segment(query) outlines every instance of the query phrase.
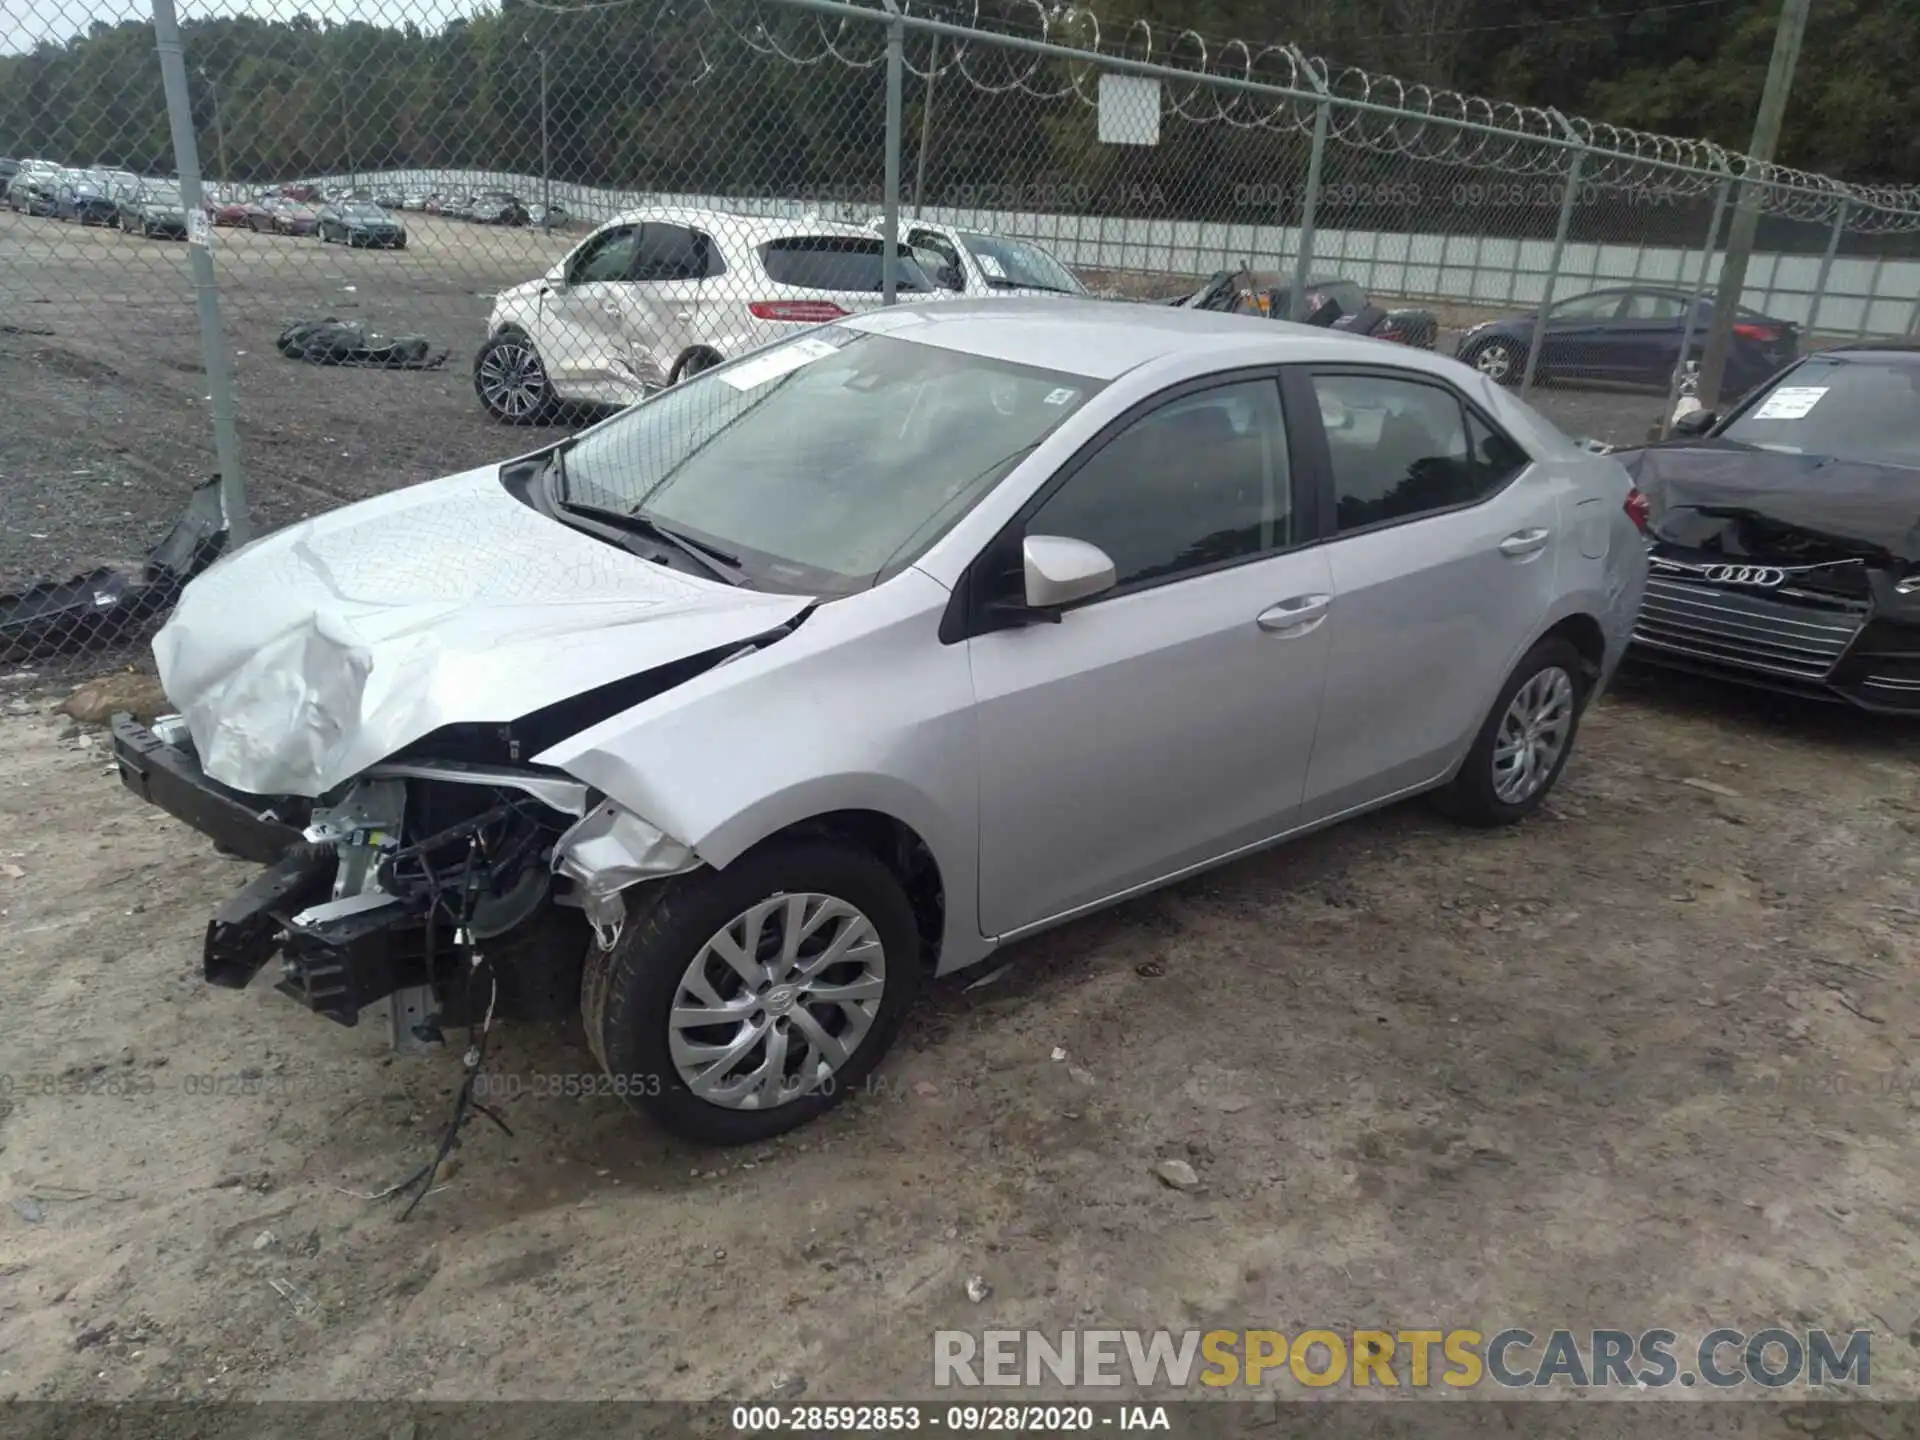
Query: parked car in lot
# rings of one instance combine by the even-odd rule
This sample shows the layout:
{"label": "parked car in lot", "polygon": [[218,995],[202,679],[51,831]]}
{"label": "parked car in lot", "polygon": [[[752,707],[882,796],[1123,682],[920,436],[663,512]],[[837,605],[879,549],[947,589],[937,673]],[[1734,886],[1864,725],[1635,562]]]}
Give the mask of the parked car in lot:
{"label": "parked car in lot", "polygon": [[[900,235],[916,252],[925,252],[920,266],[942,290],[968,295],[1016,294],[1087,296],[1086,286],[1053,254],[1034,242],[915,219],[899,222]],[[879,234],[885,222],[877,220],[870,225]]]}
{"label": "parked car in lot", "polygon": [[300,236],[315,234],[322,208],[314,204],[283,197],[270,203],[271,215],[270,229],[276,234]]}
{"label": "parked car in lot", "polygon": [[511,193],[500,191],[483,191],[476,194],[460,208],[460,216],[475,223],[508,226],[526,226],[530,220],[530,213],[525,203]]}
{"label": "parked car in lot", "polygon": [[537,203],[528,207],[528,225],[540,228],[560,228],[570,223],[572,217],[564,207],[558,204],[542,205]]}
{"label": "parked car in lot", "polygon": [[[488,338],[475,360],[475,389],[490,414],[509,423],[530,423],[550,414],[555,402],[620,405],[794,331],[881,304],[883,242],[866,229],[835,222],[754,218],[707,210],[651,209],[630,212],[595,230],[543,276],[497,295],[488,325]],[[902,246],[896,284],[900,294],[931,293],[933,285]]]}
{"label": "parked car in lot", "polygon": [[1811,354],[1723,414],[1698,410],[1681,421],[1674,440],[1619,455],[1646,494],[1654,546],[1646,601],[1634,637],[1634,656],[1651,663],[1884,711],[1920,715],[1920,379],[1920,340],[1887,345],[1861,345]]}
{"label": "parked car in lot", "polygon": [[57,208],[59,188],[63,172],[59,167],[44,165],[39,162],[22,162],[22,167],[7,181],[6,198],[10,210],[31,215],[52,216]]}
{"label": "parked car in lot", "polygon": [[268,869],[222,910],[204,940],[207,978],[244,986],[277,955],[280,992],[345,1024],[382,1006],[397,1039],[576,1006],[614,1093],[700,1142],[758,1142],[822,1113],[877,1065],[929,977],[973,965],[1014,940],[1282,840],[1419,792],[1473,826],[1516,823],[1538,808],[1566,764],[1582,714],[1625,649],[1647,562],[1627,473],[1452,361],[1361,340],[1154,306],[959,300],[853,315],[730,362],[535,454],[338,509],[271,534],[193,581],[154,646],[175,718],[113,724],[125,784]]}
{"label": "parked car in lot", "polygon": [[227,227],[234,228],[247,226],[257,203],[252,200],[230,197],[223,199],[208,199],[205,204],[206,212],[211,223],[217,227]]}
{"label": "parked car in lot", "polygon": [[83,225],[111,226],[117,222],[118,204],[112,193],[112,180],[105,173],[92,171],[68,171],[63,174],[56,193],[54,215],[59,219],[75,221]]}
{"label": "parked car in lot", "polygon": [[121,200],[118,207],[117,222],[120,229],[147,238],[187,238],[187,222],[185,203],[178,181],[150,179],[141,181],[137,188]]}
{"label": "parked car in lot", "polygon": [[[1410,308],[1386,309],[1372,304],[1358,283],[1333,275],[1309,275],[1301,315],[1302,321],[1422,349],[1433,349],[1438,332],[1438,319],[1431,311]],[[1292,318],[1292,276],[1243,269],[1216,273],[1200,289],[1168,302],[1181,307],[1281,320]]]}
{"label": "parked car in lot", "polygon": [[322,208],[317,214],[315,228],[320,242],[337,241],[351,247],[405,248],[408,235],[403,224],[387,211],[369,201],[347,201]]}
{"label": "parked car in lot", "polygon": [[398,211],[406,207],[407,201],[404,192],[396,188],[384,188],[375,191],[372,197],[375,204],[388,211]]}
{"label": "parked car in lot", "polygon": [[[1548,315],[1535,379],[1587,380],[1639,385],[1665,390],[1685,359],[1703,357],[1714,304],[1687,291],[1654,286],[1601,289],[1555,302]],[[1725,381],[1729,393],[1742,394],[1796,357],[1800,337],[1797,326],[1742,306],[1735,319]],[[1484,323],[1467,331],[1456,344],[1456,356],[1502,384],[1520,384],[1534,336],[1537,311]],[[1693,333],[1686,358],[1681,354],[1689,307],[1694,309]]]}

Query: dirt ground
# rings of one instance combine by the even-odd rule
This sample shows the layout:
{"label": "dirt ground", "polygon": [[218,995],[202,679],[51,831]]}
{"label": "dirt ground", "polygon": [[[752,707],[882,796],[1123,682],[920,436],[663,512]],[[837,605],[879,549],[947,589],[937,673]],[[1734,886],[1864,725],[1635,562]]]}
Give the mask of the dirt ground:
{"label": "dirt ground", "polygon": [[[1526,1326],[1873,1330],[1873,1393],[1920,1395],[1909,1337],[1920,1318],[1916,921],[1920,919],[1920,731],[1668,680],[1632,682],[1595,711],[1552,808],[1519,831],[1482,836],[1404,806],[1021,945],[991,983],[942,982],[871,1089],[823,1123],[754,1153],[694,1152],[602,1099],[508,1099],[510,1136],[474,1126],[442,1188],[406,1223],[376,1194],[425,1158],[451,1101],[459,1054],[393,1061],[377,1028],[339,1029],[271,993],[210,991],[198,977],[206,919],[252,872],[122,791],[98,735],[52,712],[69,686],[47,672],[0,677],[0,1398],[749,1397],[870,1398],[929,1394],[935,1328]],[[535,273],[565,241],[410,218],[415,245],[397,256],[222,232],[221,280],[254,502],[269,525],[533,443],[482,419],[466,372],[492,290]],[[0,214],[0,574],[12,580],[144,551],[212,464],[183,247]],[[446,370],[418,373],[316,370],[271,352],[285,322],[330,312],[453,347]],[[572,1027],[502,1032],[489,1069],[510,1078],[592,1071]],[[1571,430],[1631,440],[1649,417],[1650,397],[1547,391],[1543,401]],[[1171,1190],[1153,1168],[1173,1157],[1195,1168],[1199,1189]]]}
{"label": "dirt ground", "polygon": [[[425,1157],[450,1102],[458,1054],[390,1061],[377,1028],[339,1029],[270,992],[209,990],[196,968],[208,913],[251,873],[121,790],[95,732],[73,733],[32,680],[0,690],[0,1199],[0,1398],[741,1397],[787,1392],[842,1399],[928,1394],[936,1328],[1500,1326],[1872,1329],[1874,1395],[1916,1394],[1909,1330],[1920,1317],[1916,947],[1920,737],[1885,724],[1673,682],[1637,680],[1596,709],[1550,810],[1514,832],[1462,833],[1415,805],[1392,810],[1021,945],[993,982],[943,981],[872,1089],[818,1125],[753,1153],[692,1151],[607,1100],[510,1099],[512,1137],[475,1125],[446,1184],[405,1224],[377,1193]],[[524,1077],[591,1071],[575,1033],[504,1030],[489,1067]],[[1181,1194],[1153,1174],[1167,1157],[1191,1163],[1202,1188]]]}

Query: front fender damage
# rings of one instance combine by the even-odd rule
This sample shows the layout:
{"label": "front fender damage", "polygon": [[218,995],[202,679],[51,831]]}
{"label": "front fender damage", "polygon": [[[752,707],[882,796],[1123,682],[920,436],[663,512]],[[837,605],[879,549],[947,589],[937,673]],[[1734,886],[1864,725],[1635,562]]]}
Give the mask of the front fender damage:
{"label": "front fender damage", "polygon": [[689,872],[703,863],[694,850],[615,802],[604,799],[559,837],[552,850],[552,873],[573,882],[571,891],[556,896],[561,902],[580,906],[602,950],[611,950],[620,937],[626,915],[624,892],[635,884]]}

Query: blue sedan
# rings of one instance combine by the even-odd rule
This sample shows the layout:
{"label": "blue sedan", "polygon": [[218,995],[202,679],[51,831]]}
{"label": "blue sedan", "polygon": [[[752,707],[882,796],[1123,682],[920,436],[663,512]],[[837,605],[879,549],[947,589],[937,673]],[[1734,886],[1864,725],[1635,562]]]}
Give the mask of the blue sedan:
{"label": "blue sedan", "polygon": [[[1696,309],[1689,353],[1696,360],[1703,356],[1714,304],[1682,290],[1645,286],[1600,290],[1559,301],[1548,312],[1536,379],[1601,381],[1666,389],[1680,362],[1688,308]],[[1777,371],[1798,355],[1798,327],[1744,307],[1736,314],[1725,382],[1726,393],[1739,395]],[[1466,332],[1456,344],[1455,355],[1500,384],[1519,384],[1537,324],[1535,311],[1511,318],[1486,322]]]}

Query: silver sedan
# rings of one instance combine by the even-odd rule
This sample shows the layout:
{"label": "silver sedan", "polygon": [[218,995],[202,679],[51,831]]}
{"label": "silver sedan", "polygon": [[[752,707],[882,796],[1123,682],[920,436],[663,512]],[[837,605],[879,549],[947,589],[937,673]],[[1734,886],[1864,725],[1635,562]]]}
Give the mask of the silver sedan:
{"label": "silver sedan", "polygon": [[1630,636],[1647,569],[1642,504],[1619,464],[1577,446],[1524,404],[1457,361],[1326,331],[1162,307],[1007,300],[908,306],[848,318],[738,358],[531,456],[380,497],[288,528],[217,564],[189,588],[155,650],[179,719],[115,733],[129,785],[277,871],[225,909],[207,938],[209,978],[243,985],[278,947],[284,993],[345,1023],[382,1004],[401,1043],[449,1023],[577,1002],[612,1092],[705,1142],[755,1142],[818,1115],[875,1068],[929,977],[978,963],[1009,942],[1238,856],[1421,792],[1469,825],[1511,825],[1537,809],[1566,765],[1583,711],[1606,684]]}

